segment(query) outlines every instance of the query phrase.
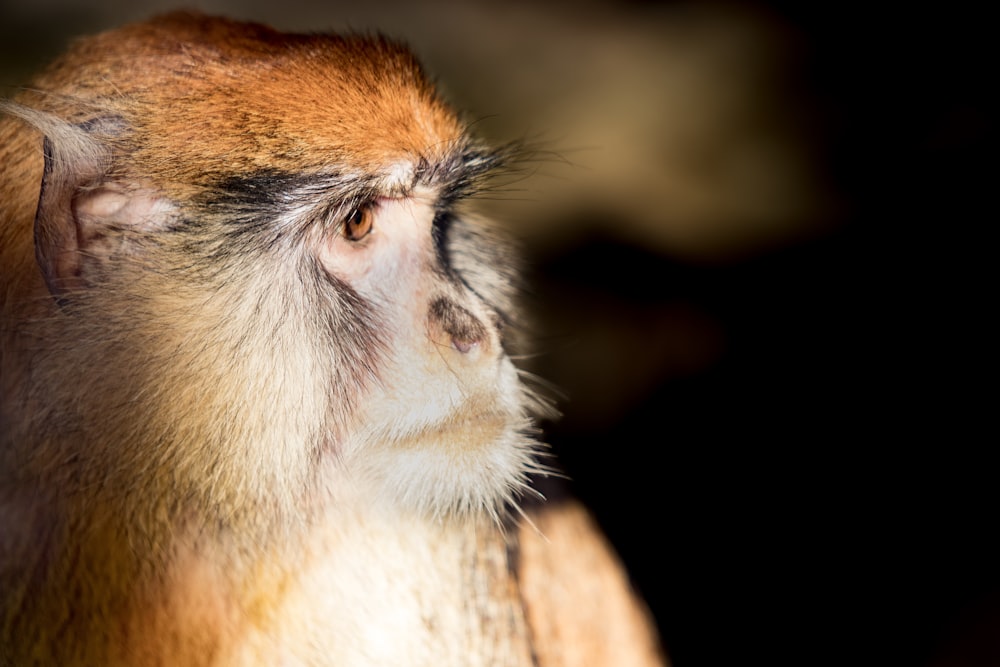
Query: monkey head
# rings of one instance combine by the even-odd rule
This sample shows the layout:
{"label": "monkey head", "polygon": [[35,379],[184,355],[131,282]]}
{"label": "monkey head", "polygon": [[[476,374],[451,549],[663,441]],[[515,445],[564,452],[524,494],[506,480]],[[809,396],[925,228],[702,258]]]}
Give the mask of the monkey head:
{"label": "monkey head", "polygon": [[526,388],[509,355],[504,333],[513,318],[511,256],[463,203],[504,158],[471,138],[459,118],[441,101],[409,51],[381,37],[281,35],[267,28],[179,14],[79,41],[6,111],[13,116],[2,129],[13,143],[37,146],[24,164],[35,196],[16,198],[4,213],[4,267],[20,266],[33,254],[39,266],[29,277],[5,277],[6,342],[33,353],[6,356],[4,373],[27,387],[3,408],[11,439],[38,443],[17,464],[57,486],[108,488],[169,499],[170,511],[210,513],[222,522],[244,516],[284,518],[330,495],[436,515],[501,512],[539,468],[530,420],[545,404]]}

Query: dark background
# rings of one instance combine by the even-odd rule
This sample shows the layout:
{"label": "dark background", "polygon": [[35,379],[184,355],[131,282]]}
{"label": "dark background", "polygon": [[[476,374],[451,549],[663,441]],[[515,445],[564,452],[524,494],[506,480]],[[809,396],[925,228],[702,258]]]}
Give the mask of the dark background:
{"label": "dark background", "polygon": [[[987,230],[995,225],[994,117],[987,107],[988,63],[995,58],[982,17],[955,6],[891,11],[868,5],[833,4],[804,10],[775,5],[759,6],[805,41],[791,82],[799,99],[807,99],[814,133],[808,147],[840,205],[835,221],[821,233],[711,262],[647,251],[605,235],[588,236],[539,260],[546,303],[556,303],[567,329],[585,329],[598,312],[616,321],[627,354],[663,365],[663,375],[611,423],[592,424],[568,402],[565,421],[550,428],[551,439],[583,498],[591,504],[650,602],[675,665],[761,664],[1000,665],[1000,590],[998,586],[994,407],[995,261]],[[688,338],[711,338],[713,351],[692,368],[669,358],[697,348]],[[592,385],[598,394],[616,389]]]}
{"label": "dark background", "polygon": [[[197,6],[294,29],[377,28],[410,41],[454,101],[494,140],[541,136],[564,159],[541,165],[501,202],[485,202],[525,242],[536,327],[531,369],[553,384],[564,417],[547,426],[548,437],[577,494],[591,506],[651,607],[675,667],[736,664],[1000,665],[1000,579],[997,574],[994,404],[996,280],[988,229],[995,225],[995,117],[986,93],[996,88],[995,39],[984,12],[959,4],[897,9],[870,3],[423,3],[376,2],[363,9],[333,4],[218,1]],[[140,9],[112,2],[23,4],[0,0],[0,76],[11,86],[60,49],[69,36],[108,27],[170,5],[155,2]]]}

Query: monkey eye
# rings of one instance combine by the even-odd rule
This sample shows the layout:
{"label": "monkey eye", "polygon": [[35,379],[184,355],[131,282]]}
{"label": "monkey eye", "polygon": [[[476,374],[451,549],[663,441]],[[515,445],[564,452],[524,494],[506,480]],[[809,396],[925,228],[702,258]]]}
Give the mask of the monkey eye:
{"label": "monkey eye", "polygon": [[374,215],[374,205],[370,204],[366,204],[352,209],[344,221],[342,234],[345,238],[354,242],[359,241],[371,233],[373,227]]}

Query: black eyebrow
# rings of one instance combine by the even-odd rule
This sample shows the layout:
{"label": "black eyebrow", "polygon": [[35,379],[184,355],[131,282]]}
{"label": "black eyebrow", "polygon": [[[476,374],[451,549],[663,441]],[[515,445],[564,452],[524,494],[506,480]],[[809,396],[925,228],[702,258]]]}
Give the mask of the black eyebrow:
{"label": "black eyebrow", "polygon": [[[386,192],[384,176],[377,173],[360,175],[332,170],[316,172],[298,173],[266,168],[249,173],[222,176],[211,182],[193,201],[210,219],[223,223],[225,236],[231,240],[255,237],[272,242],[280,235],[290,231],[277,229],[273,223],[295,209],[315,209],[317,219],[328,219],[337,209],[346,209],[386,195],[405,196],[418,186],[429,186],[439,191],[434,208],[440,212],[447,212],[456,201],[474,194],[483,184],[489,174],[507,162],[507,155],[502,151],[489,150],[475,144],[460,142],[442,157],[432,161],[423,156],[416,158],[412,182],[401,191]],[[186,219],[184,226],[189,228],[200,226],[198,216]]]}
{"label": "black eyebrow", "polygon": [[215,181],[205,192],[199,203],[203,206],[235,212],[268,210],[278,213],[318,198],[349,198],[353,191],[371,189],[370,179],[349,177],[336,173],[293,173],[270,169],[264,169],[248,174],[234,175]]}
{"label": "black eyebrow", "polygon": [[443,157],[432,160],[423,155],[415,156],[413,180],[402,191],[386,192],[383,173],[360,174],[335,170],[292,172],[267,168],[244,174],[222,176],[210,182],[198,203],[216,211],[227,210],[233,213],[268,210],[276,213],[314,201],[325,199],[350,200],[358,201],[392,194],[405,196],[415,187],[423,185],[438,188],[445,205],[474,192],[485,176],[508,162],[510,151],[488,149],[466,141],[456,143]]}

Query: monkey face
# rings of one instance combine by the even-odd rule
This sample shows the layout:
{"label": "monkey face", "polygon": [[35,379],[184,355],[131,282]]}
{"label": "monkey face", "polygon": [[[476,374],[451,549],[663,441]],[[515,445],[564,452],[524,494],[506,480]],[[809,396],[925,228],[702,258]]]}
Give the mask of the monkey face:
{"label": "monkey face", "polygon": [[[87,443],[72,455],[90,459],[99,483],[138,487],[136,476],[166,477],[197,509],[230,516],[266,507],[285,513],[326,492],[433,514],[495,513],[527,485],[526,475],[537,469],[530,415],[543,405],[523,384],[506,351],[501,328],[511,323],[513,277],[507,249],[462,204],[503,157],[480,146],[431,88],[409,51],[380,38],[284,35],[217,20],[208,35],[203,20],[177,15],[81,42],[37,86],[59,95],[30,95],[12,110],[44,134],[45,160],[33,227],[41,278],[57,300],[32,317],[41,352],[32,364],[50,377],[73,377],[75,383],[37,396],[39,418],[66,427],[52,441]],[[227,42],[227,58],[218,58],[219,41]]]}
{"label": "monkey face", "polygon": [[473,237],[455,235],[456,226],[467,224],[452,219],[445,230],[437,209],[437,192],[420,187],[408,196],[377,199],[362,212],[363,235],[347,219],[341,232],[326,236],[318,248],[321,265],[330,275],[350,285],[374,310],[384,354],[382,379],[369,390],[342,445],[346,461],[379,487],[380,493],[436,513],[457,507],[465,511],[492,507],[524,483],[523,474],[531,467],[528,417],[524,408],[525,396],[515,368],[504,351],[500,333],[501,304],[491,304],[476,293],[475,282],[481,282],[484,294],[497,288],[474,274],[464,275],[454,266]]}

